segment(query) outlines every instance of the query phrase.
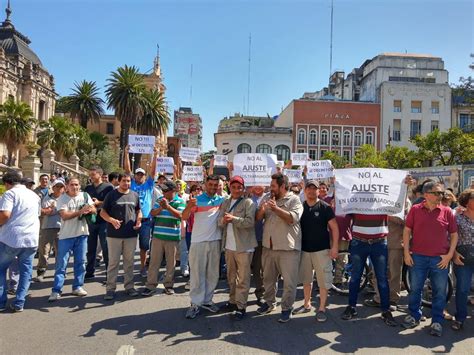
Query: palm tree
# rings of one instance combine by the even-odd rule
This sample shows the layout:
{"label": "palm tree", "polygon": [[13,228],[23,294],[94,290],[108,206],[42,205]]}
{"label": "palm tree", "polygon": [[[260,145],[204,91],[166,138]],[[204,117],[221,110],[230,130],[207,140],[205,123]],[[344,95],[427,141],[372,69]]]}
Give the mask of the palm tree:
{"label": "palm tree", "polygon": [[170,117],[163,92],[155,89],[145,91],[145,104],[143,117],[138,121],[137,126],[138,131],[142,134],[155,136],[162,135],[167,131],[170,124]]}
{"label": "palm tree", "polygon": [[99,119],[105,112],[103,108],[104,102],[99,96],[99,90],[95,82],[83,80],[82,82],[73,84],[76,86],[72,90],[73,94],[65,98],[65,110],[70,113],[73,119],[77,117],[81,126],[87,129],[88,122],[92,120],[97,122]]}
{"label": "palm tree", "polygon": [[13,153],[18,149],[20,145],[25,143],[30,137],[37,122],[33,112],[29,105],[23,102],[15,102],[14,98],[9,98],[4,104],[0,105],[0,138],[6,145],[8,152],[8,165],[13,165]]}
{"label": "palm tree", "polygon": [[[114,109],[116,116],[121,123],[120,143],[121,153],[128,142],[128,137],[130,129],[136,127],[138,120],[144,115],[145,99],[145,94],[146,88],[143,76],[139,72],[138,68],[134,66],[130,67],[126,65],[123,67],[119,67],[116,72],[112,72],[107,85],[106,93],[109,109]],[[122,156],[120,162],[122,164]]]}
{"label": "palm tree", "polygon": [[91,150],[101,151],[105,149],[108,146],[109,142],[107,136],[104,135],[99,132],[92,132],[88,134],[91,142]]}
{"label": "palm tree", "polygon": [[58,161],[68,158],[74,153],[78,142],[78,128],[82,128],[79,125],[71,123],[67,118],[59,116],[52,116],[48,122],[41,123],[40,125],[42,129],[38,134],[38,144],[45,148],[51,148],[56,154]]}

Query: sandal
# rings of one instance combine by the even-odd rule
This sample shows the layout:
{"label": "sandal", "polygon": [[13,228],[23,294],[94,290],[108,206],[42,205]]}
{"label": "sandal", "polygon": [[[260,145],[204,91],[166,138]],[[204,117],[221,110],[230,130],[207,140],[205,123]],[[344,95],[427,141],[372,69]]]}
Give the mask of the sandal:
{"label": "sandal", "polygon": [[462,329],[463,327],[463,322],[458,321],[454,320],[452,323],[451,328],[454,330],[458,331]]}

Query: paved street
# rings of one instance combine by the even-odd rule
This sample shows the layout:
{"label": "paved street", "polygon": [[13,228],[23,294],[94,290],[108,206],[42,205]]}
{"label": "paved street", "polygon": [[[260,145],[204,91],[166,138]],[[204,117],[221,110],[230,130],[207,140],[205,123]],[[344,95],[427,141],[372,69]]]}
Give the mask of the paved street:
{"label": "paved street", "polygon": [[[184,314],[189,302],[188,292],[184,290],[184,279],[177,278],[176,296],[161,294],[148,298],[129,299],[123,292],[121,283],[118,287],[119,292],[114,303],[103,301],[104,288],[99,281],[103,278],[99,272],[98,282],[87,283],[85,287],[90,294],[83,299],[71,295],[71,273],[69,273],[62,300],[52,303],[46,302],[52,283],[52,271],[48,271],[46,281],[41,284],[32,284],[32,291],[23,313],[0,313],[0,354],[143,354],[167,352],[174,353],[254,353],[262,352],[297,353],[321,352],[378,353],[385,350],[391,353],[417,353],[450,352],[458,354],[473,354],[474,342],[474,319],[469,318],[463,332],[455,333],[447,327],[443,338],[434,338],[428,334],[429,319],[415,330],[404,330],[400,327],[390,328],[383,324],[376,309],[359,307],[360,320],[345,322],[338,318],[345,306],[346,297],[335,295],[330,296],[329,319],[325,324],[316,323],[313,314],[296,316],[287,324],[278,324],[279,309],[271,315],[261,316],[257,314],[253,295],[250,296],[251,303],[248,309],[248,318],[240,322],[233,321],[226,313],[211,314],[205,310],[196,320],[185,320]],[[215,301],[223,304],[226,299],[225,282],[220,282]],[[396,319],[401,322],[404,314],[396,311]],[[136,274],[137,289],[144,285]],[[302,288],[298,292],[298,299],[302,300]]]}

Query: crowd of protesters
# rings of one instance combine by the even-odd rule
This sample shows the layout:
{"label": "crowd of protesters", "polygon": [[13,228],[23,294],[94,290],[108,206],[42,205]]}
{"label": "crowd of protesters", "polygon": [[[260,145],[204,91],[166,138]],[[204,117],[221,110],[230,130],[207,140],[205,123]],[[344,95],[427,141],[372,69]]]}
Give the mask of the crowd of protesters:
{"label": "crowd of protesters", "polygon": [[[287,323],[293,315],[312,312],[312,286],[315,279],[319,288],[319,305],[314,311],[317,322],[326,322],[329,291],[342,278],[333,267],[341,262],[339,251],[349,250],[352,269],[347,306],[341,316],[345,321],[356,317],[360,281],[369,257],[375,276],[375,296],[364,301],[365,306],[380,307],[382,320],[389,326],[399,325],[392,314],[400,303],[402,263],[409,265],[411,286],[408,297],[408,314],[401,325],[406,328],[417,327],[422,317],[421,298],[426,278],[430,279],[432,290],[432,315],[430,334],[441,337],[446,316],[446,296],[449,270],[452,263],[456,280],[456,313],[451,325],[454,330],[461,330],[468,314],[467,308],[474,268],[474,189],[466,189],[457,197],[438,182],[427,181],[415,187],[413,199],[407,198],[403,217],[367,214],[335,215],[334,206],[335,197],[326,182],[304,179],[298,184],[290,184],[288,178],[279,171],[273,174],[269,186],[247,186],[242,176],[231,176],[228,184],[224,176],[213,175],[213,165],[204,175],[204,182],[185,182],[181,180],[181,161],[176,166],[173,178],[160,175],[155,179],[157,148],[148,171],[138,167],[132,175],[127,147],[124,160],[124,173],[105,174],[100,167],[91,168],[88,185],[82,187],[80,179],[41,175],[37,189],[33,180],[23,178],[16,172],[6,172],[2,178],[7,190],[0,199],[0,311],[23,312],[31,281],[44,282],[52,250],[55,257],[53,286],[48,301],[55,302],[62,297],[69,259],[73,257],[72,295],[86,297],[85,280],[96,278],[97,259],[101,255],[106,271],[104,300],[111,301],[116,297],[117,277],[122,258],[125,292],[129,297],[152,296],[162,281],[166,295],[174,295],[175,272],[178,255],[182,277],[188,277],[190,305],[184,317],[195,319],[203,309],[215,313],[226,309],[236,321],[245,319],[250,288],[253,283],[258,304],[257,313],[263,315],[276,310],[279,280],[282,286],[280,323]],[[222,308],[212,301],[222,270],[226,273],[229,290],[228,301]],[[139,292],[135,287],[134,268],[137,243],[140,257],[140,275],[146,286]],[[303,304],[294,308],[299,283],[303,285]],[[36,277],[32,277],[35,253],[37,254]],[[166,261],[165,274],[160,279],[159,270]],[[408,176],[404,183],[411,185],[417,183]],[[14,296],[7,307],[8,295]]]}

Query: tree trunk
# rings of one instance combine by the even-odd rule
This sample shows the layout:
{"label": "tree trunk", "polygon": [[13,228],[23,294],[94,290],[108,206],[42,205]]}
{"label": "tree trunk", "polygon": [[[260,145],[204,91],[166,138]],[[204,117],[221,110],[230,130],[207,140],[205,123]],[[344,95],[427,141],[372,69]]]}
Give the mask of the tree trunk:
{"label": "tree trunk", "polygon": [[87,129],[88,119],[87,117],[82,117],[81,115],[80,120],[80,124],[83,128]]}
{"label": "tree trunk", "polygon": [[120,159],[119,166],[123,168],[124,150],[125,148],[128,144],[128,137],[130,128],[129,124],[126,124],[122,123],[122,125],[120,135],[120,153],[119,155]]}

